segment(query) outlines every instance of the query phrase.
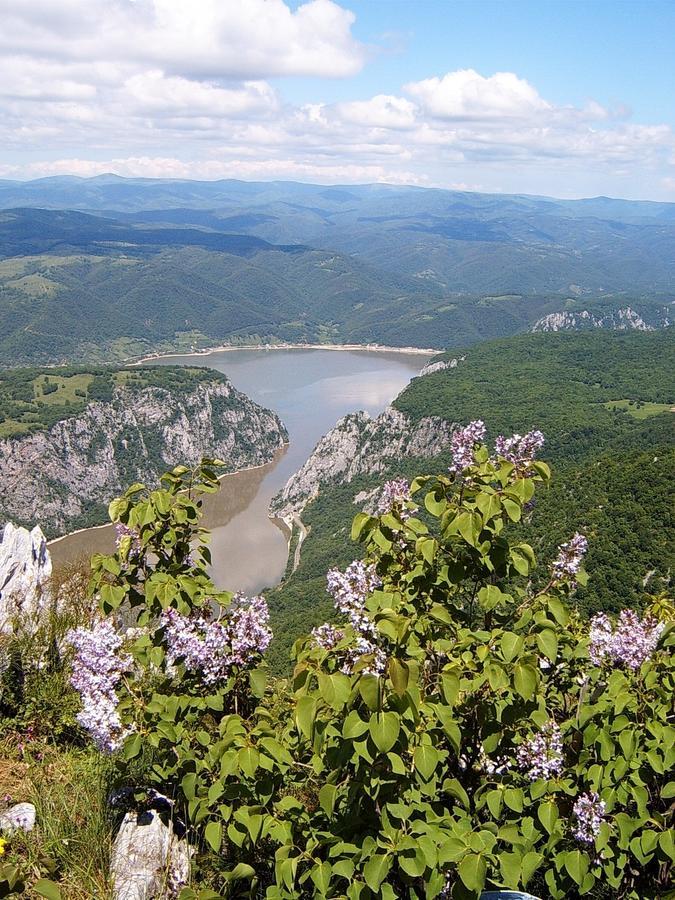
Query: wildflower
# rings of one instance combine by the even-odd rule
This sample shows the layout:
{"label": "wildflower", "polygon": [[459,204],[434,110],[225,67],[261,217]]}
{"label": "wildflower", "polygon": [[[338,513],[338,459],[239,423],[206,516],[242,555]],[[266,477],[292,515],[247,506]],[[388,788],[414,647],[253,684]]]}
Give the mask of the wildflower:
{"label": "wildflower", "polygon": [[377,646],[374,642],[363,636],[359,636],[354,647],[348,650],[341,670],[346,674],[352,674],[357,663],[365,656],[373,656],[372,663],[362,668],[361,671],[365,674],[371,674],[379,676],[383,675],[385,671],[387,662],[387,657],[383,650]]}
{"label": "wildflower", "polygon": [[4,855],[6,851],[7,841],[7,840],[1,837],[0,838],[0,856]]}
{"label": "wildflower", "polygon": [[118,703],[116,688],[124,672],[131,664],[131,656],[117,653],[122,645],[122,638],[116,631],[110,620],[98,621],[91,629],[82,627],[69,631],[66,638],[75,651],[75,663],[70,682],[80,695],[83,707],[76,717],[81,726],[88,731],[98,749],[104,752],[111,753],[118,749],[129,731],[123,728],[117,709]]}
{"label": "wildflower", "polygon": [[613,663],[625,665],[634,670],[638,669],[646,659],[650,657],[656,648],[665,625],[648,616],[641,621],[633,610],[623,610],[619,615],[615,628],[604,613],[597,614],[591,621],[589,654],[594,665],[601,665],[606,659]]}
{"label": "wildflower", "polygon": [[534,781],[541,778],[548,779],[561,772],[563,764],[563,746],[562,737],[558,724],[551,720],[543,725],[540,732],[518,747],[516,757],[519,767],[525,771],[530,780]]}
{"label": "wildflower", "polygon": [[576,584],[576,576],[580,569],[583,558],[587,551],[588,547],[588,542],[584,535],[576,532],[570,541],[562,544],[559,549],[558,555],[553,564],[552,571],[552,577],[555,582],[559,582],[563,580],[569,580],[572,586]]}
{"label": "wildflower", "polygon": [[165,610],[160,623],[165,630],[167,645],[167,660],[171,666],[180,660],[188,671],[201,674],[205,684],[212,685],[228,678],[233,668],[250,666],[267,649],[273,635],[269,627],[269,612],[266,601],[261,597],[249,598],[239,592],[234,597],[230,606],[225,612],[223,619],[210,620],[203,616],[184,616],[174,609]]}
{"label": "wildflower", "polygon": [[410,491],[410,486],[407,480],[402,478],[385,481],[380,496],[378,506],[378,511],[380,515],[385,514],[394,509],[399,513],[400,517],[404,520],[410,516],[410,511],[406,509],[404,505],[405,501],[409,499]]}
{"label": "wildflower", "polygon": [[344,632],[328,623],[325,623],[312,629],[311,636],[315,644],[320,648],[326,650],[332,650],[344,637]]}
{"label": "wildflower", "polygon": [[454,431],[451,440],[451,451],[453,459],[453,464],[450,468],[450,472],[459,474],[475,463],[475,447],[484,440],[486,433],[485,423],[481,420],[473,420],[465,428]]}
{"label": "wildflower", "polygon": [[520,473],[525,474],[530,470],[530,464],[544,443],[544,434],[538,430],[533,430],[524,435],[513,434],[509,439],[502,435],[498,436],[495,442],[495,450],[498,456],[512,463]]}
{"label": "wildflower", "polygon": [[365,603],[368,595],[382,584],[376,573],[374,564],[366,566],[362,561],[353,561],[343,573],[336,569],[331,569],[327,575],[327,591],[333,598],[336,609],[341,613],[346,616],[356,632],[374,634],[375,629],[365,610]]}
{"label": "wildflower", "polygon": [[606,805],[595,792],[581,794],[573,805],[573,812],[576,818],[576,826],[573,833],[577,840],[584,843],[592,843],[599,834],[601,825],[605,817]]}

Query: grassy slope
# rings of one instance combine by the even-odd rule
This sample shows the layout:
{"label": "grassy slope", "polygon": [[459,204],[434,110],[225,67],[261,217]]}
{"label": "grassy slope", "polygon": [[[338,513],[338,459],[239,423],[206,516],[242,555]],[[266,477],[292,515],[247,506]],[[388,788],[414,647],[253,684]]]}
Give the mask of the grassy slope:
{"label": "grassy slope", "polygon": [[[675,478],[674,414],[657,408],[653,416],[638,419],[626,411],[607,409],[603,403],[620,398],[671,405],[675,399],[675,354],[671,331],[655,334],[626,334],[528,335],[480,345],[467,351],[467,359],[456,368],[414,380],[394,404],[415,419],[434,414],[461,423],[483,417],[492,440],[497,434],[541,428],[548,439],[543,457],[552,462],[554,478],[550,489],[543,493],[524,531],[544,563],[552,558],[556,547],[577,529],[585,530],[590,542],[588,568],[592,576],[588,587],[577,595],[583,609],[615,609],[642,602],[644,576],[654,571],[649,587],[658,590],[659,580],[675,563],[669,538],[673,527],[672,483]],[[375,479],[362,479],[327,491],[307,509],[302,518],[311,530],[298,571],[270,596],[277,636],[273,649],[274,665],[283,669],[292,639],[331,615],[331,604],[325,592],[325,573],[331,565],[343,566],[360,553],[349,540],[349,527],[356,510],[352,498],[361,489],[374,486]],[[394,474],[410,475],[446,469],[450,459],[446,455],[430,461],[405,461]]]}

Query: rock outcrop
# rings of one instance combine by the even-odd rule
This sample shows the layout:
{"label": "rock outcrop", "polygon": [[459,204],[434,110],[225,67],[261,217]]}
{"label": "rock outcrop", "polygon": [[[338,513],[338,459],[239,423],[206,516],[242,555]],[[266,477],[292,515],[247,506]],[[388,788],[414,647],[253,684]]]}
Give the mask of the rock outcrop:
{"label": "rock outcrop", "polygon": [[267,463],[287,440],[287,431],[276,414],[256,404],[220,375],[181,392],[158,386],[116,386],[110,401],[92,401],[81,414],[61,420],[47,430],[0,440],[0,457],[4,460],[0,477],[0,521],[38,522],[54,536],[92,521],[92,511],[103,511],[109,500],[135,481],[153,483],[164,470],[181,463],[194,466],[204,456],[221,458],[230,472]]}
{"label": "rock outcrop", "polygon": [[404,457],[430,457],[436,455],[449,446],[452,432],[456,426],[445,420],[435,417],[428,417],[415,422],[391,406],[375,419],[363,411],[344,416],[319,442],[306,462],[288,481],[282,491],[273,498],[270,508],[272,514],[291,523],[324,486],[337,483],[350,483],[356,476],[378,474],[388,470]]}
{"label": "rock outcrop", "polygon": [[45,537],[40,527],[34,527],[32,531],[9,522],[4,527],[0,541],[0,634],[12,631],[12,623],[19,618],[24,622],[29,622],[35,619],[49,599],[49,582],[52,572],[52,564]]}
{"label": "rock outcrop", "polygon": [[592,312],[588,310],[566,311],[551,313],[537,320],[530,328],[530,332],[553,332],[575,330],[587,330],[596,329],[652,331],[669,326],[670,320],[665,307],[654,311],[646,318],[647,313],[640,313],[629,306],[604,313]]}
{"label": "rock outcrop", "polygon": [[460,363],[466,359],[466,355],[446,360],[431,361],[424,366],[420,372],[418,377],[423,377],[434,373],[440,371],[456,368]]}

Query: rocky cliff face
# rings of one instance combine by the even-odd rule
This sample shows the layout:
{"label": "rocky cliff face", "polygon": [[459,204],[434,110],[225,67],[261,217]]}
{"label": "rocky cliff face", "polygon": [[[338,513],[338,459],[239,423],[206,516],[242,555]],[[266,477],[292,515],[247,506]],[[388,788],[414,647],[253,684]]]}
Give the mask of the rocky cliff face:
{"label": "rocky cliff face", "polygon": [[588,330],[595,329],[651,331],[669,326],[670,322],[666,307],[656,309],[650,312],[641,314],[629,306],[603,314],[586,310],[574,311],[565,311],[548,314],[540,319],[530,328],[530,332],[554,332],[572,330]]}
{"label": "rocky cliff face", "polygon": [[39,523],[51,534],[63,533],[85,523],[90,524],[97,512],[102,513],[109,500],[135,481],[154,483],[162,472],[178,464],[196,465],[203,456],[220,457],[232,471],[269,462],[275,451],[287,441],[287,432],[276,414],[259,406],[221,377],[199,382],[192,388],[178,391],[155,386],[122,386],[114,389],[111,401],[92,401],[81,414],[62,420],[45,431],[0,441],[0,523],[9,519],[24,523]]}
{"label": "rocky cliff face", "polygon": [[449,446],[452,432],[456,426],[437,417],[429,417],[414,423],[404,414],[393,408],[388,408],[375,420],[363,411],[344,416],[319,442],[305,464],[289,480],[282,491],[271,501],[270,512],[291,522],[325,485],[350,482],[357,476],[383,473],[405,457],[430,457],[436,455]]}

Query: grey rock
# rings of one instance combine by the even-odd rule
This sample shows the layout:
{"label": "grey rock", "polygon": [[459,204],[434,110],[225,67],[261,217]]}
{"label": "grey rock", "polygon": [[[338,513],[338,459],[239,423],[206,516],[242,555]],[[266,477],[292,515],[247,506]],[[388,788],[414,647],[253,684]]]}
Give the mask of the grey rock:
{"label": "grey rock", "polygon": [[125,816],[112,848],[111,869],[115,900],[151,900],[155,898],[173,897],[189,881],[190,863],[190,851],[187,842],[177,836],[170,819],[165,822],[155,809],[141,813],[129,812]]}
{"label": "grey rock", "polygon": [[45,537],[41,529],[35,526],[32,531],[9,522],[4,527],[0,541],[0,633],[7,633],[12,630],[14,621],[20,620],[26,625],[37,618],[44,607],[50,601],[49,580],[52,573],[52,564]]}
{"label": "grey rock", "polygon": [[665,307],[651,311],[651,318],[649,322],[639,313],[629,306],[607,312],[603,314],[587,310],[563,311],[549,314],[536,321],[530,328],[530,332],[553,332],[575,330],[591,330],[595,329],[651,331],[669,326],[670,320]]}
{"label": "grey rock", "polygon": [[356,476],[382,473],[391,469],[403,457],[425,458],[435,456],[448,446],[456,425],[438,417],[430,417],[414,422],[401,412],[390,407],[375,419],[363,411],[344,416],[319,442],[306,462],[288,481],[281,492],[273,498],[270,508],[272,514],[290,523],[319,492],[322,487],[330,484],[351,482]]}
{"label": "grey rock", "polygon": [[456,368],[459,364],[465,360],[467,356],[463,356],[446,360],[431,361],[424,366],[420,372],[418,377],[423,377],[437,372]]}
{"label": "grey rock", "polygon": [[223,459],[229,472],[266,463],[287,440],[287,432],[276,414],[253,402],[227,382],[215,381],[202,383],[190,391],[180,393],[155,386],[121,386],[114,389],[111,401],[92,401],[81,414],[62,420],[46,431],[0,440],[0,456],[4,461],[0,477],[0,519],[36,522],[58,533],[67,532],[82,513],[96,504],[104,505],[133,482],[155,483],[162,472],[180,463],[193,467],[205,455]]}
{"label": "grey rock", "polygon": [[36,818],[36,809],[33,804],[25,802],[17,804],[0,814],[0,832],[7,835],[11,835],[19,831],[28,832],[32,831],[35,826]]}

